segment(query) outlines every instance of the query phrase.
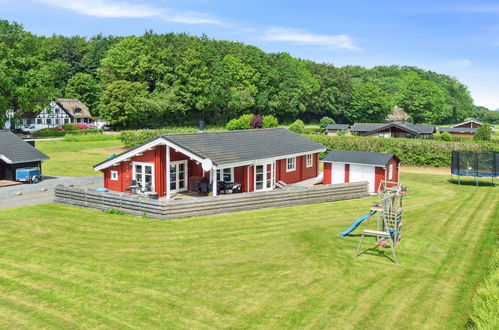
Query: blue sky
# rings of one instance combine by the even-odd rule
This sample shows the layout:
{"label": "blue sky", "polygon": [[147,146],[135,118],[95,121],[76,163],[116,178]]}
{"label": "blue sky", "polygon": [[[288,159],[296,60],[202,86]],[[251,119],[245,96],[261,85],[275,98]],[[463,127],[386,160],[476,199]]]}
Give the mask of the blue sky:
{"label": "blue sky", "polygon": [[54,34],[91,36],[98,33],[120,35],[141,34],[149,28],[159,33],[176,32],[185,32],[196,35],[204,33],[213,38],[240,41],[258,46],[269,52],[287,52],[297,57],[331,63],[340,66],[350,64],[371,67],[377,65],[411,65],[455,76],[469,87],[476,104],[494,109],[499,108],[499,1],[429,1],[425,0],[415,1],[332,1],[280,1],[173,0],[0,0],[0,18],[22,23],[30,32],[48,35]]}

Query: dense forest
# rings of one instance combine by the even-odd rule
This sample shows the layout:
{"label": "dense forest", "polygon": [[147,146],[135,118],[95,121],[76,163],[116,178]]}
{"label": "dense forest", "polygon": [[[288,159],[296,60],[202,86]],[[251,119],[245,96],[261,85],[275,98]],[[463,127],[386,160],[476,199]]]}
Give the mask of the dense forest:
{"label": "dense forest", "polygon": [[272,114],[282,122],[289,122],[298,118],[307,122],[316,121],[327,115],[339,123],[368,122],[383,121],[396,105],[404,108],[416,123],[429,123],[442,124],[459,122],[468,117],[493,122],[498,121],[498,113],[474,105],[467,87],[453,77],[408,66],[379,66],[369,69],[358,66],[335,67],[331,64],[320,63],[294,58],[286,53],[266,53],[256,47],[236,42],[216,40],[184,34],[158,34],[148,31],[141,36],[118,37],[98,35],[91,38],[76,36],[38,36],[24,30],[22,25],[0,19],[0,109],[15,109],[17,114],[34,112],[47,105],[49,100],[62,97],[78,98],[88,105],[93,115],[100,116],[120,128],[154,128],[172,125],[192,125],[202,118],[210,124],[222,124],[245,113]]}

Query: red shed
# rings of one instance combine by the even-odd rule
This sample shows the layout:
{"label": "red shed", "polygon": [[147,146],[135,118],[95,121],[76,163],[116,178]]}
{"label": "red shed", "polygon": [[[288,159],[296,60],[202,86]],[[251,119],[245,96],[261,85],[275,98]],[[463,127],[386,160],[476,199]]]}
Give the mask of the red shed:
{"label": "red shed", "polygon": [[123,192],[129,191],[133,183],[145,191],[169,198],[174,194],[193,189],[199,183],[208,184],[214,196],[224,183],[239,184],[241,192],[264,191],[275,189],[276,182],[294,183],[319,176],[319,153],[326,151],[324,146],[286,129],[276,128],[274,129],[258,129],[239,131],[188,133],[161,135],[125,152],[94,166],[94,169],[104,173],[104,185],[108,190]]}
{"label": "red shed", "polygon": [[399,182],[399,177],[400,161],[396,156],[390,153],[364,152],[340,150],[331,150],[322,161],[324,164],[324,184],[331,184],[352,182],[367,181],[369,184],[369,192],[374,193],[378,192],[382,180],[394,182]]}

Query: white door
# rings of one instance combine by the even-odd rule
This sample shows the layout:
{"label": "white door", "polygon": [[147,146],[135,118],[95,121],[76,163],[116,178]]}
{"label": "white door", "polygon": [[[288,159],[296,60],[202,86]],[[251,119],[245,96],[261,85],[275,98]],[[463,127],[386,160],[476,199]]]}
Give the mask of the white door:
{"label": "white door", "polygon": [[345,164],[339,163],[332,163],[332,184],[344,183],[345,175]]}
{"label": "white door", "polygon": [[374,192],[375,190],[374,185],[375,187],[375,167],[373,166],[357,165],[351,164],[350,167],[350,174],[349,178],[350,178],[349,182],[354,182],[367,181],[369,184],[369,192]]}
{"label": "white door", "polygon": [[270,190],[274,189],[275,185],[275,163],[266,163],[268,164],[256,165],[254,168],[254,191],[259,191]]}
{"label": "white door", "polygon": [[187,160],[182,161],[170,162],[170,192],[181,192],[187,190],[188,180],[188,171]]}

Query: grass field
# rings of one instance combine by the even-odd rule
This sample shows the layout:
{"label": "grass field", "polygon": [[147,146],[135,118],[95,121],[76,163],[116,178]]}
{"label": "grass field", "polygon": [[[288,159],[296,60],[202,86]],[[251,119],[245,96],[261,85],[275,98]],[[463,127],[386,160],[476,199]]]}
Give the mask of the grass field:
{"label": "grass field", "polygon": [[461,328],[466,326],[475,286],[483,277],[498,230],[498,193],[494,186],[454,185],[443,175],[404,173],[403,180],[411,191],[406,197],[403,241],[398,250],[400,265],[392,264],[384,255],[364,254],[356,260],[353,256],[359,237],[340,238],[337,234],[368,210],[372,199],[364,199],[169,221],[157,221],[51,204],[0,211],[0,328],[282,328],[408,329]]}
{"label": "grass field", "polygon": [[[102,174],[93,170],[92,166],[104,160],[114,153],[119,153],[123,151],[121,140],[82,141],[74,142],[69,142],[60,140],[54,141],[42,141],[36,143],[36,147],[50,157],[50,160],[43,162],[43,174],[48,175],[75,176],[96,176]],[[87,139],[93,136],[83,137],[81,139]]]}

